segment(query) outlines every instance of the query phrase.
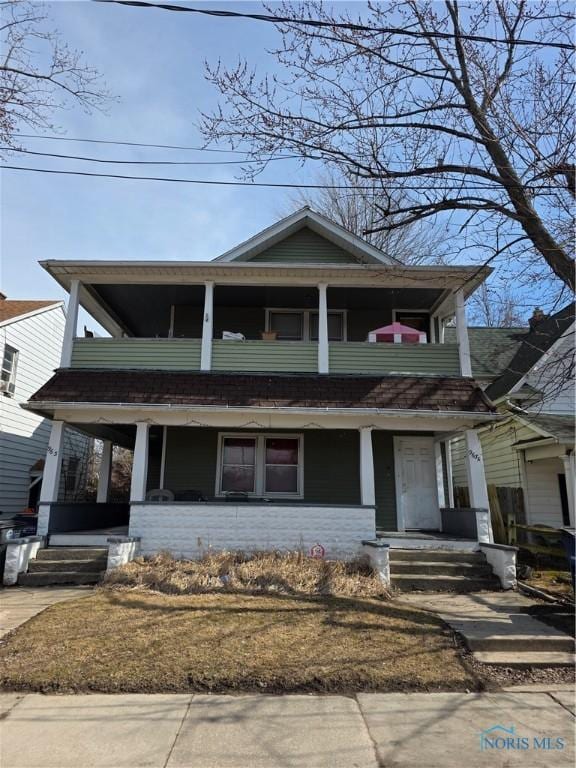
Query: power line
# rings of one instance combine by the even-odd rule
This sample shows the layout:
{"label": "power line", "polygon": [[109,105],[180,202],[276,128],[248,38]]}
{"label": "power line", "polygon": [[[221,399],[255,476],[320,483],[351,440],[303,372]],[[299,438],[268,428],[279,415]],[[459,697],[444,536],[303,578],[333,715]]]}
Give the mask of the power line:
{"label": "power line", "polygon": [[[247,187],[260,188],[283,188],[356,191],[364,193],[384,193],[389,190],[408,191],[433,191],[428,187],[399,185],[395,187],[391,185],[387,185],[383,188],[378,187],[368,188],[364,186],[346,185],[305,184],[283,182],[247,182],[243,181],[190,179],[163,177],[135,176],[131,175],[102,173],[16,166],[5,164],[0,164],[0,168],[10,170],[42,173],[128,180],[148,181],[202,185]],[[451,191],[465,192],[470,191],[489,191],[493,187],[482,187],[476,181],[474,185],[463,183],[459,183],[452,186],[443,185],[434,191],[440,192]]]}
{"label": "power line", "polygon": [[161,144],[142,143],[129,141],[123,141],[81,138],[74,138],[51,135],[25,134],[14,134],[15,137],[20,138],[45,139],[49,140],[73,142],[92,143],[154,148],[176,150],[210,152],[215,153],[238,154],[246,155],[250,154],[248,150],[242,150],[209,148],[194,146],[185,146]]}
{"label": "power line", "polygon": [[283,23],[320,28],[339,29],[348,29],[354,31],[376,32],[382,34],[393,34],[422,39],[432,38],[445,40],[456,39],[488,43],[526,45],[574,50],[575,46],[568,43],[561,43],[547,42],[529,39],[493,38],[487,36],[462,34],[456,35],[448,32],[430,31],[425,32],[416,30],[391,27],[376,27],[350,22],[336,22],[322,21],[318,19],[302,19],[291,17],[284,17],[265,14],[253,14],[222,10],[201,9],[187,6],[145,2],[141,0],[91,0],[96,2],[130,6],[141,8],[154,8],[167,11],[191,13],[221,18],[240,18],[276,24]]}
{"label": "power line", "polygon": [[[249,160],[198,161],[171,161],[155,160],[151,161],[131,160],[106,159],[91,157],[33,151],[22,148],[15,148],[7,146],[0,146],[0,151],[17,152],[30,155],[75,160],[107,164],[142,165],[190,166],[207,165],[249,165]],[[287,159],[303,159],[298,155],[276,157],[266,158],[261,162],[268,162]]]}

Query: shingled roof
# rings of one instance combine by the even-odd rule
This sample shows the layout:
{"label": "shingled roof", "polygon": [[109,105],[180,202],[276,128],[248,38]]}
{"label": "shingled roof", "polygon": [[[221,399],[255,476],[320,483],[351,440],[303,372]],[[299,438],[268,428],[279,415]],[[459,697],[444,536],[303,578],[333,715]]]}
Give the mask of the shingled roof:
{"label": "shingled roof", "polygon": [[[491,379],[500,375],[504,372],[528,334],[530,329],[526,327],[513,327],[509,328],[493,327],[469,327],[468,332],[473,376],[479,379]],[[445,328],[445,342],[450,343],[456,343],[456,328]]]}
{"label": "shingled roof", "polygon": [[35,311],[46,308],[63,304],[58,300],[13,300],[0,297],[0,323],[11,321]]}
{"label": "shingled roof", "polygon": [[354,376],[225,374],[173,371],[96,370],[64,369],[59,371],[31,397],[30,408],[47,413],[47,403],[90,403],[122,405],[164,405],[225,407],[375,409],[404,409],[420,411],[491,413],[493,408],[479,387],[470,379],[452,377]]}
{"label": "shingled roof", "polygon": [[497,400],[511,391],[513,387],[517,384],[574,323],[575,317],[575,304],[572,302],[555,314],[545,318],[536,324],[526,336],[507,366],[500,376],[487,387],[486,391],[491,400]]}

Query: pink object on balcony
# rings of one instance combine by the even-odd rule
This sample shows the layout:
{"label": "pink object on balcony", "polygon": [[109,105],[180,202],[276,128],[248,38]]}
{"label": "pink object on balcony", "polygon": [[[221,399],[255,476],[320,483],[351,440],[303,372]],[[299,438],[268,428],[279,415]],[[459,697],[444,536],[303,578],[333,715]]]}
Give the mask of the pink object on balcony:
{"label": "pink object on balcony", "polygon": [[402,324],[398,322],[393,322],[392,324],[379,328],[369,332],[368,337],[368,342],[401,343],[426,343],[426,333]]}

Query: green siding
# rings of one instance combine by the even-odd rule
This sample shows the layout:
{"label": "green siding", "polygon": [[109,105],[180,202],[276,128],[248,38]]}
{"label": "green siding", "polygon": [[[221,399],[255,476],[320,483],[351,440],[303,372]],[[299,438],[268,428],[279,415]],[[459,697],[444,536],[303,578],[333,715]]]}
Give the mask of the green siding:
{"label": "green siding", "polygon": [[74,340],[71,368],[107,368],[146,369],[198,370],[200,366],[200,339],[176,339],[92,338]]}
{"label": "green siding", "polygon": [[317,343],[308,342],[250,341],[243,342],[216,340],[213,343],[212,370],[219,371],[267,372],[316,372],[318,363],[317,358]]}
{"label": "green siding", "polygon": [[161,487],[160,483],[162,448],[162,441],[163,427],[159,426],[151,426],[149,432],[149,448],[148,461],[147,484],[147,491],[157,489]]}
{"label": "green siding", "polygon": [[389,531],[397,530],[396,497],[394,455],[393,433],[373,430],[372,437],[375,472],[376,520],[377,527]]}
{"label": "green siding", "polygon": [[296,264],[358,264],[358,260],[350,253],[306,227],[291,235],[250,259],[251,262],[262,262]]}
{"label": "green siding", "polygon": [[330,373],[355,373],[359,374],[374,373],[390,374],[394,373],[460,375],[459,355],[457,345],[441,344],[429,344],[423,345],[407,344],[343,343],[330,343]]}
{"label": "green siding", "polygon": [[[327,504],[360,504],[359,455],[359,438],[357,430],[286,430],[290,433],[304,433],[304,499],[294,503]],[[215,495],[218,430],[206,428],[168,428],[167,434],[165,486],[176,493],[187,490],[197,490],[209,499]],[[254,431],[263,434],[267,431]],[[280,431],[274,430],[274,435]]]}

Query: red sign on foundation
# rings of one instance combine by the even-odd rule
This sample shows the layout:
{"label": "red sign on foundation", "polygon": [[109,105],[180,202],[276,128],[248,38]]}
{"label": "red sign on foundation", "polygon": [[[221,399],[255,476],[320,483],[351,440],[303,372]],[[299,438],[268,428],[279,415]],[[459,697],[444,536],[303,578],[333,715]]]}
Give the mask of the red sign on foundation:
{"label": "red sign on foundation", "polygon": [[310,555],[312,558],[323,559],[325,555],[325,549],[320,543],[316,543],[311,547],[310,551]]}

